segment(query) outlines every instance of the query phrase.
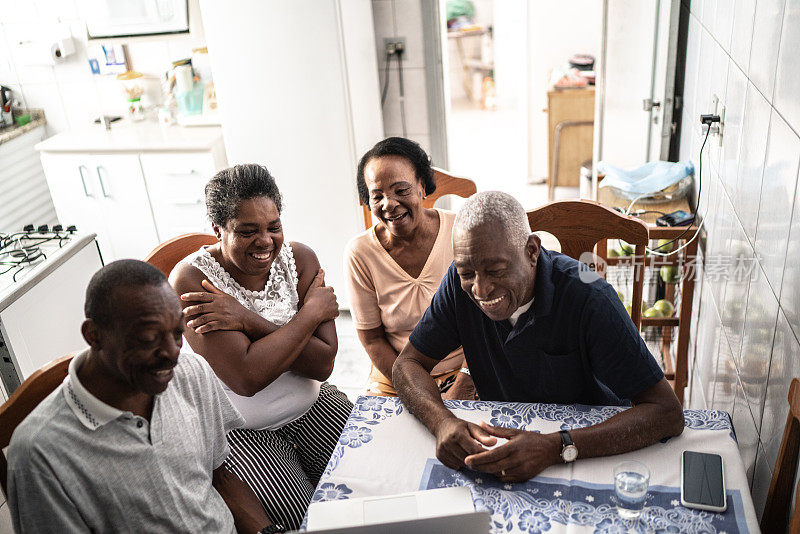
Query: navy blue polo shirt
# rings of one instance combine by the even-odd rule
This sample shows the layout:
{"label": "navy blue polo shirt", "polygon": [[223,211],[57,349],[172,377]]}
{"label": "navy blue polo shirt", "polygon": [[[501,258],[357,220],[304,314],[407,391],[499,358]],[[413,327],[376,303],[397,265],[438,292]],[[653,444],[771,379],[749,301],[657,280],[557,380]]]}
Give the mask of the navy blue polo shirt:
{"label": "navy blue polo shirt", "polygon": [[533,305],[521,316],[513,328],[509,321],[494,321],[487,317],[462,289],[455,265],[451,264],[429,307],[409,338],[412,345],[424,355],[439,361],[461,344],[479,396],[483,400],[601,405],[628,405],[631,397],[658,383],[665,376],[630,319],[614,288],[595,274],[589,283],[580,279],[581,263],[565,255],[542,248],[538,259]]}

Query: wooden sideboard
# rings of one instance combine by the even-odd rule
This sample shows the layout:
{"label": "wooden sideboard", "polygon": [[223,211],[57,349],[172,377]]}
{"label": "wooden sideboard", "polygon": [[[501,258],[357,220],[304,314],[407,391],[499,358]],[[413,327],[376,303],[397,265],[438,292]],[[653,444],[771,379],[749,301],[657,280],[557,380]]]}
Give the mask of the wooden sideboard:
{"label": "wooden sideboard", "polygon": [[[580,168],[583,163],[592,159],[593,149],[593,126],[595,103],[595,90],[593,86],[583,88],[553,89],[547,92],[548,134],[548,190],[553,191],[553,177],[556,176],[555,185],[560,186],[579,187]],[[555,159],[556,144],[558,144],[558,165]]]}

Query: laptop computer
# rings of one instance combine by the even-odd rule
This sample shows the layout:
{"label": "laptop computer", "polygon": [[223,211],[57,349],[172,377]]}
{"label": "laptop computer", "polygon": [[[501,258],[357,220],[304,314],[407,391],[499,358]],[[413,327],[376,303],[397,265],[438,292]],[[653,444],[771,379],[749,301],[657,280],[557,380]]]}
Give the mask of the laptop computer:
{"label": "laptop computer", "polygon": [[316,503],[309,506],[307,527],[308,531],[323,534],[355,534],[382,533],[391,534],[409,532],[435,534],[457,532],[468,534],[488,534],[490,519],[488,512],[475,512],[469,487],[453,487],[419,491],[387,496],[368,497]]}

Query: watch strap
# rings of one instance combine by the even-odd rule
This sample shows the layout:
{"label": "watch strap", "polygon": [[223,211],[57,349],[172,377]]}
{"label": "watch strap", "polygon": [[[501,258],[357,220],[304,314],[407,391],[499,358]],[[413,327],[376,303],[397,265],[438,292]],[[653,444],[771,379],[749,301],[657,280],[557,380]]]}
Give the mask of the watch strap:
{"label": "watch strap", "polygon": [[571,437],[571,436],[567,430],[560,430],[560,435],[562,442],[563,447],[568,447],[566,446],[574,445],[574,443]]}
{"label": "watch strap", "polygon": [[282,534],[286,532],[285,528],[279,524],[273,524],[263,527],[259,532],[259,534]]}

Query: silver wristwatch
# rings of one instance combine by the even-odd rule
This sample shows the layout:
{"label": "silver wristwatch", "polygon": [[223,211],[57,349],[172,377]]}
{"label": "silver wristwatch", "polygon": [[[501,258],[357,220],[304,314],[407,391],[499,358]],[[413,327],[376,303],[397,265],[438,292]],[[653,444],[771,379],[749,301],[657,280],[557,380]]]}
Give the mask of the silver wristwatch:
{"label": "silver wristwatch", "polygon": [[570,463],[576,460],[578,456],[578,449],[574,444],[572,438],[567,430],[560,431],[560,435],[562,442],[562,450],[560,455],[564,463]]}

